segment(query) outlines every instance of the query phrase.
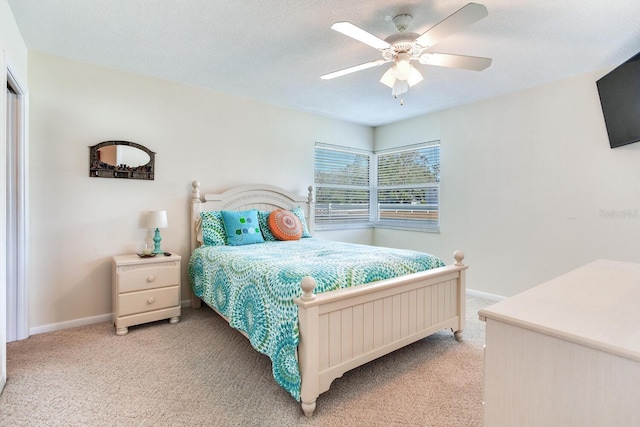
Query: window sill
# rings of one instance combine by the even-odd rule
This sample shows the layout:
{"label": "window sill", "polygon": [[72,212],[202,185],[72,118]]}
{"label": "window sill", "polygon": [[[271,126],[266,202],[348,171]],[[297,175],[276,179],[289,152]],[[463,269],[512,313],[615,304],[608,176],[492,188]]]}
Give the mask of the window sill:
{"label": "window sill", "polygon": [[409,227],[389,225],[375,225],[374,228],[381,229],[387,229],[403,231],[416,232],[422,232],[427,233],[440,234],[440,229],[438,228],[413,227]]}
{"label": "window sill", "polygon": [[313,231],[325,231],[346,230],[361,229],[370,228],[374,228],[373,224],[370,223],[366,224],[328,224],[320,225],[316,224]]}
{"label": "window sill", "polygon": [[329,231],[344,230],[363,229],[367,228],[382,229],[390,229],[402,231],[417,232],[421,232],[439,234],[441,229],[437,228],[417,227],[398,226],[396,225],[384,225],[362,224],[354,225],[336,224],[331,225],[316,225],[314,229],[316,231]]}

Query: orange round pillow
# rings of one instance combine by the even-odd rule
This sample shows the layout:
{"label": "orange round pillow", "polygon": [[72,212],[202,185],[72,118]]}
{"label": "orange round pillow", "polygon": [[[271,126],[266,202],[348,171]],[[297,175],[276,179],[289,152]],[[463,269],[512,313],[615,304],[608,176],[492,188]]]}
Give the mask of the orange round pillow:
{"label": "orange round pillow", "polygon": [[281,240],[299,240],[303,233],[302,224],[298,217],[291,212],[286,210],[275,210],[269,215],[268,220],[269,229],[276,239]]}

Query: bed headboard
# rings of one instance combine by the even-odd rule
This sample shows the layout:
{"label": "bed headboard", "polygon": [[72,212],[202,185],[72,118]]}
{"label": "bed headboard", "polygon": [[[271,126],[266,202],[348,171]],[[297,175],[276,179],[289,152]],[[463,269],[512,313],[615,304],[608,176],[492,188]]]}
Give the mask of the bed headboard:
{"label": "bed headboard", "polygon": [[206,194],[202,197],[200,191],[200,183],[196,179],[192,183],[191,216],[190,226],[191,244],[191,252],[199,245],[197,238],[197,226],[200,219],[200,212],[219,210],[234,210],[257,209],[265,211],[270,211],[278,209],[292,209],[299,206],[303,209],[309,232],[314,233],[313,187],[309,185],[307,196],[300,196],[275,186],[259,184],[237,186],[218,194]]}

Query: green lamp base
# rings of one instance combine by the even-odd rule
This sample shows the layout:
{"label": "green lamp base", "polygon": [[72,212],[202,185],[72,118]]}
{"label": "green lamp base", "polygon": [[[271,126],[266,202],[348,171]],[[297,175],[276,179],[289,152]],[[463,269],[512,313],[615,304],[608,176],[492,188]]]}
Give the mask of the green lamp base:
{"label": "green lamp base", "polygon": [[159,254],[164,252],[161,249],[160,243],[162,239],[158,228],[156,228],[154,237],[153,238],[154,244],[154,248],[153,253],[155,254]]}

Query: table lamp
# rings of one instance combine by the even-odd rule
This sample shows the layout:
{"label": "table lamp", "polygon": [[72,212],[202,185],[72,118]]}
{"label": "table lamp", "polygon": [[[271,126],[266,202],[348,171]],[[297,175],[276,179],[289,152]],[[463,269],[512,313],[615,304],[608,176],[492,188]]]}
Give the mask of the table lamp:
{"label": "table lamp", "polygon": [[153,253],[158,254],[163,253],[160,246],[161,238],[159,230],[161,228],[165,228],[168,226],[167,217],[166,211],[151,211],[148,216],[148,220],[147,224],[148,228],[155,229],[155,234],[153,238],[154,244],[154,248]]}

